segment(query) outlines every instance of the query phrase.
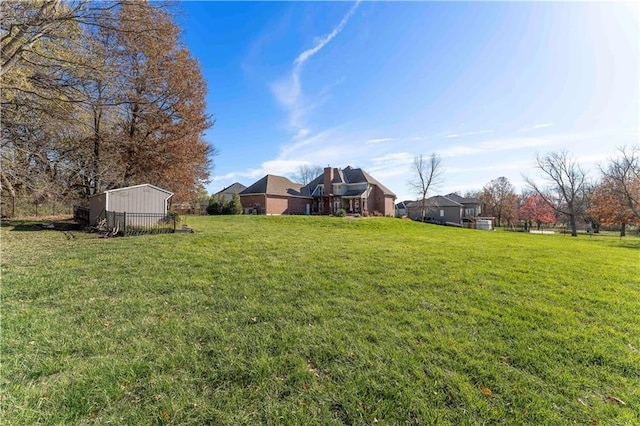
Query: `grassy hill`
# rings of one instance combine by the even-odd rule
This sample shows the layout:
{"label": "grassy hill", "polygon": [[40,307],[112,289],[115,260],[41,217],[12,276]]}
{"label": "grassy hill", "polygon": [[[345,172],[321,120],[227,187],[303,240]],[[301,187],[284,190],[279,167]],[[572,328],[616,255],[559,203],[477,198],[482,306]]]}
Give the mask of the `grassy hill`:
{"label": "grassy hill", "polygon": [[318,217],[237,217],[188,218],[196,233],[107,239],[86,235],[2,224],[2,257],[1,424],[455,424],[640,424],[640,239],[636,237],[572,237],[453,229],[394,219],[353,219]]}

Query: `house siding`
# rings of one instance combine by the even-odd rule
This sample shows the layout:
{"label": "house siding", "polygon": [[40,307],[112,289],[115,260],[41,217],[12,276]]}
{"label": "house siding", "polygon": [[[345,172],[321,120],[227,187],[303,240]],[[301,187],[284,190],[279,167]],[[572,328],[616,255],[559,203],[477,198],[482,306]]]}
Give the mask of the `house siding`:
{"label": "house siding", "polygon": [[[461,207],[457,206],[444,206],[440,207],[432,206],[426,206],[426,217],[439,221],[443,221],[456,223],[460,223],[461,213]],[[408,217],[414,220],[422,220],[422,208],[419,200],[416,203],[407,208],[407,213]],[[444,217],[440,217],[440,210],[444,210]]]}
{"label": "house siding", "polygon": [[142,187],[128,188],[120,190],[112,191],[107,192],[106,203],[106,210],[109,211],[133,213],[166,213],[167,209],[167,204],[166,202],[169,197],[167,193],[151,187],[144,186]]}
{"label": "house siding", "polygon": [[90,225],[96,225],[99,218],[104,217],[106,211],[122,213],[142,213],[167,214],[167,201],[173,194],[150,185],[146,184],[137,186],[105,191],[90,198]]}

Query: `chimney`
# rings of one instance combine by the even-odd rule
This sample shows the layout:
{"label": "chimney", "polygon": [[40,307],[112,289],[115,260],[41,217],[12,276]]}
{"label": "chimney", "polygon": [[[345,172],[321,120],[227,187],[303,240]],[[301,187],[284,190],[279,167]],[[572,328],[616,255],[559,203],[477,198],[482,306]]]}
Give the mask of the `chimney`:
{"label": "chimney", "polygon": [[333,177],[333,168],[331,167],[325,167],[324,170],[324,176],[323,180],[324,188],[324,193],[325,195],[329,195],[333,193],[333,187],[332,183]]}

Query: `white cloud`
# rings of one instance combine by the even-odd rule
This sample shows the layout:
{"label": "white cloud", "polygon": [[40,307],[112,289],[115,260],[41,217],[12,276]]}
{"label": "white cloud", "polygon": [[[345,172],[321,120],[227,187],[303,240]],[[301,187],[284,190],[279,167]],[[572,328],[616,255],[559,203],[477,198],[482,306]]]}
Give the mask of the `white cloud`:
{"label": "white cloud", "polygon": [[366,143],[371,144],[388,142],[394,139],[390,138],[377,138],[375,139],[370,139],[366,141]]}
{"label": "white cloud", "polygon": [[551,123],[540,123],[529,127],[522,128],[518,131],[523,132],[530,132],[530,131],[539,129],[544,128],[552,127],[555,124]]}
{"label": "white cloud", "polygon": [[265,174],[270,174],[282,176],[294,173],[299,166],[304,164],[308,164],[308,162],[299,160],[270,160],[262,163],[263,176]]}
{"label": "white cloud", "polygon": [[481,131],[464,132],[466,133],[452,134],[446,135],[447,138],[456,138],[468,136],[484,134],[491,133],[494,131],[492,130],[479,130]]}
{"label": "white cloud", "polygon": [[360,0],[358,0],[344,16],[338,25],[330,32],[322,37],[316,38],[315,45],[299,54],[294,61],[290,75],[270,85],[271,90],[277,101],[285,108],[289,111],[289,124],[293,129],[303,126],[304,116],[314,106],[305,104],[302,88],[301,75],[302,68],[305,63],[335,38],[344,28],[360,4]]}
{"label": "white cloud", "polygon": [[244,171],[240,171],[228,173],[224,175],[217,176],[213,176],[211,179],[212,182],[232,182],[242,178],[249,178],[254,179],[263,175],[263,168],[259,169],[248,169]]}

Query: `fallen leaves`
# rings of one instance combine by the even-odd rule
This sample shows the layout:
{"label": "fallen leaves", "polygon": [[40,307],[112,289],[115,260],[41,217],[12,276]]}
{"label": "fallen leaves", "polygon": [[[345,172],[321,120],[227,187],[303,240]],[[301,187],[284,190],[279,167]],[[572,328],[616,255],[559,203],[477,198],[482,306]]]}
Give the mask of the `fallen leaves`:
{"label": "fallen leaves", "polygon": [[483,393],[488,396],[490,396],[494,393],[487,387],[483,387],[482,390]]}

